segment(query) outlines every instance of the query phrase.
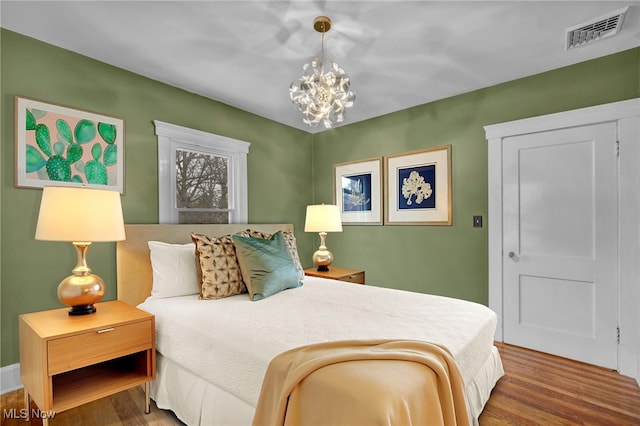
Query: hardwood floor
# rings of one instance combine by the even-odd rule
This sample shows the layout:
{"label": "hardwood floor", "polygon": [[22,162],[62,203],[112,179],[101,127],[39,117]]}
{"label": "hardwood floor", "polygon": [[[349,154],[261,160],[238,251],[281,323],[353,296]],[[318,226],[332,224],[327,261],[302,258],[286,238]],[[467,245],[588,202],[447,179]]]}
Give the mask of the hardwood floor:
{"label": "hardwood floor", "polygon": [[[527,425],[640,425],[640,389],[634,380],[620,375],[613,371],[513,346],[496,343],[502,358],[506,374],[497,384],[480,418],[480,426]],[[153,402],[150,415],[144,414],[144,396],[141,388],[135,388],[58,414],[50,422],[50,426],[107,425],[183,425],[170,411],[158,409]],[[19,390],[3,394],[1,400],[2,417],[0,421],[1,426],[22,426],[26,424],[23,419],[10,417],[19,417],[23,406],[23,391]],[[38,419],[32,419],[31,426],[39,426],[43,423]]]}
{"label": "hardwood floor", "polygon": [[[135,426],[139,425],[166,426],[183,425],[171,411],[158,409],[155,403],[151,400],[151,413],[145,414],[144,410],[144,392],[142,387],[137,387],[57,414],[49,422],[49,426],[113,426],[120,425]],[[24,408],[23,389],[4,394],[1,398],[2,414],[0,426],[42,426],[42,420],[38,418],[33,418],[27,423],[21,416]],[[32,410],[38,408],[32,403]]]}
{"label": "hardwood floor", "polygon": [[498,382],[479,420],[481,426],[513,425],[640,425],[640,389],[634,380],[620,375],[614,371],[554,356],[500,343],[496,343],[501,355],[506,375]]}

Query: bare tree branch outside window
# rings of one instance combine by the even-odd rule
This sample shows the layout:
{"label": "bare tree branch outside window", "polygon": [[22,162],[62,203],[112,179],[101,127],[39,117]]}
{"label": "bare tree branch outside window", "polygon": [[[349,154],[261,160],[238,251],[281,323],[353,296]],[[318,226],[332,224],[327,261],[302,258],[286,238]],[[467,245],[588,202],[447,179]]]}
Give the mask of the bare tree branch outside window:
{"label": "bare tree branch outside window", "polygon": [[228,223],[229,214],[228,185],[228,159],[224,157],[183,150],[176,150],[176,206],[179,211],[179,223]]}

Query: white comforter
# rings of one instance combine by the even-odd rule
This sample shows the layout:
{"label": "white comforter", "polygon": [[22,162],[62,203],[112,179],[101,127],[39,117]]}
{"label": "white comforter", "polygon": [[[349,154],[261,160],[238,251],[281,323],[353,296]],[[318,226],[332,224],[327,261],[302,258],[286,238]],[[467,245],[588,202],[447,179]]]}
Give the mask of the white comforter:
{"label": "white comforter", "polygon": [[196,295],[163,299],[149,298],[138,307],[156,315],[157,351],[167,358],[183,366],[197,375],[253,406],[257,403],[262,381],[270,360],[279,353],[301,345],[338,340],[361,339],[414,339],[443,344],[451,351],[456,360],[466,384],[471,381],[491,352],[496,321],[495,313],[483,305],[455,299],[309,277],[305,277],[303,286],[282,292],[263,300],[251,302],[246,294],[218,300],[198,300]]}

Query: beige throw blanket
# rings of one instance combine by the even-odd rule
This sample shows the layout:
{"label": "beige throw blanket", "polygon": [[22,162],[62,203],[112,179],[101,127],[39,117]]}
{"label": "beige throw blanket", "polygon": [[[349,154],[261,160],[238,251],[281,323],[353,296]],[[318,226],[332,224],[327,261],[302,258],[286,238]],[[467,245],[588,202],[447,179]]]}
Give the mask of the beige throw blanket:
{"label": "beige throw blanket", "polygon": [[374,425],[469,425],[470,421],[465,400],[463,381],[453,358],[444,347],[426,342],[393,340],[330,342],[305,346],[282,353],[273,359],[269,365],[262,386],[253,421],[253,426],[300,425],[336,426],[341,425],[357,426]]}

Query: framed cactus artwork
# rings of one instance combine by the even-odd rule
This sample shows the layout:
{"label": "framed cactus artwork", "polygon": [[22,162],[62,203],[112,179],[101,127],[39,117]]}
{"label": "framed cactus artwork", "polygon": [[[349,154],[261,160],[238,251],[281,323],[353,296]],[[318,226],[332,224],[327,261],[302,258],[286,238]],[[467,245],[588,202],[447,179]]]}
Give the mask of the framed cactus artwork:
{"label": "framed cactus artwork", "polygon": [[16,121],[15,136],[15,161],[16,187],[42,187],[47,185],[70,186],[83,186],[115,190],[124,193],[124,123],[122,119],[16,96],[15,101],[15,117]]}
{"label": "framed cactus artwork", "polygon": [[348,163],[334,164],[334,203],[339,206],[341,212],[343,225],[383,225],[382,214],[383,209],[382,190],[382,156]]}
{"label": "framed cactus artwork", "polygon": [[451,144],[404,153],[385,156],[385,176],[386,186],[385,209],[385,225],[452,225],[451,158]]}

